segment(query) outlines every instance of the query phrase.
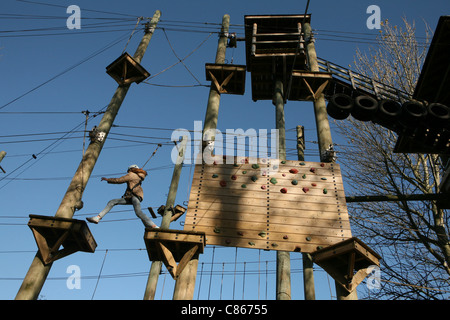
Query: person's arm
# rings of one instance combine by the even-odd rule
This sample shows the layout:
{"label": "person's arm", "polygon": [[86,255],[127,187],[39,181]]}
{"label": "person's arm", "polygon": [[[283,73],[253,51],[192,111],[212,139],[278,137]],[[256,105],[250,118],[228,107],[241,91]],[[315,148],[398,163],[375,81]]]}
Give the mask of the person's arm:
{"label": "person's arm", "polygon": [[102,181],[107,181],[108,183],[115,184],[120,184],[125,183],[129,181],[130,181],[130,175],[128,174],[119,178],[106,178],[102,177],[101,180]]}

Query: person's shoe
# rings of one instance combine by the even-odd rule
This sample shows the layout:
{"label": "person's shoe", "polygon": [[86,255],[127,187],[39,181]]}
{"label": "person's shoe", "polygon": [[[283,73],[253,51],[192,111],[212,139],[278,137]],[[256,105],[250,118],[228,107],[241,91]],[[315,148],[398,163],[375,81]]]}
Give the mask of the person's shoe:
{"label": "person's shoe", "polygon": [[101,219],[101,217],[97,215],[98,216],[93,217],[90,217],[86,218],[87,221],[91,223],[98,224],[98,223]]}

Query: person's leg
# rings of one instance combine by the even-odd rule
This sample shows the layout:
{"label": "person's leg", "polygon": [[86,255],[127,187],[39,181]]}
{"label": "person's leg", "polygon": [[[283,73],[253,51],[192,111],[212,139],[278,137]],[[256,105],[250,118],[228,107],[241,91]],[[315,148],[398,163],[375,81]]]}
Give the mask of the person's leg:
{"label": "person's leg", "polygon": [[123,205],[127,204],[127,201],[126,200],[122,198],[117,198],[119,199],[113,199],[108,202],[106,206],[98,215],[94,217],[86,218],[86,220],[92,223],[98,223],[114,206],[119,204]]}
{"label": "person's leg", "polygon": [[147,215],[143,213],[141,207],[139,199],[137,197],[133,196],[131,200],[131,201],[133,205],[136,216],[138,216],[142,221],[146,228],[159,228]]}

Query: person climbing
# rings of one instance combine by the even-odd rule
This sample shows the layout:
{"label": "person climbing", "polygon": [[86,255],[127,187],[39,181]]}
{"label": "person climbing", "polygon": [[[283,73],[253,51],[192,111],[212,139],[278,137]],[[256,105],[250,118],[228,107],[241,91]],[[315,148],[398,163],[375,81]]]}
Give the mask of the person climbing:
{"label": "person climbing", "polygon": [[134,164],[128,167],[127,174],[119,178],[106,178],[102,177],[100,181],[106,181],[112,184],[118,184],[127,183],[127,188],[122,198],[114,199],[110,200],[102,211],[97,216],[85,218],[88,221],[96,224],[116,205],[133,205],[135,213],[142,221],[146,228],[159,228],[148,216],[143,213],[140,204],[143,199],[143,190],[141,185],[148,173]]}

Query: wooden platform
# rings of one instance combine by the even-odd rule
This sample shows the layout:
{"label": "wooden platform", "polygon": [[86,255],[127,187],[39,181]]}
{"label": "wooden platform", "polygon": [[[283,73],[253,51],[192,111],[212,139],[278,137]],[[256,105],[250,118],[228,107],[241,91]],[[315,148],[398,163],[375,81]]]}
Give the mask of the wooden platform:
{"label": "wooden platform", "polygon": [[351,292],[356,289],[357,285],[363,281],[368,274],[368,268],[375,265],[379,267],[380,256],[360,240],[354,237],[335,244],[312,253],[313,262],[320,266],[344,288],[349,292]]}
{"label": "wooden platform", "polygon": [[97,245],[85,221],[72,219],[35,215],[29,215],[30,219],[28,225],[32,231],[44,264],[48,264],[63,257],[78,251],[89,252],[95,252]]}
{"label": "wooden platform", "polygon": [[203,232],[177,230],[145,229],[144,239],[150,261],[161,261],[163,262],[174,279],[177,279],[188,262],[195,256],[201,253],[203,253],[206,242],[206,238]]}
{"label": "wooden platform", "polygon": [[108,66],[106,68],[106,72],[120,85],[125,85],[130,84],[134,82],[139,83],[141,82],[150,76],[150,73],[145,70],[135,59],[126,52],[118,58]]}
{"label": "wooden platform", "polygon": [[212,245],[298,252],[315,252],[318,248],[329,246],[352,237],[339,164],[296,161],[288,161],[276,164],[271,160],[259,159],[256,164],[251,161],[233,164],[196,165],[190,195],[184,230],[205,232],[207,237],[206,244]]}
{"label": "wooden platform", "polygon": [[207,63],[205,65],[206,81],[212,81],[217,91],[222,94],[237,94],[242,95],[245,93],[246,65],[219,64],[215,64]]}

